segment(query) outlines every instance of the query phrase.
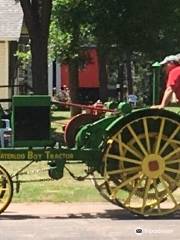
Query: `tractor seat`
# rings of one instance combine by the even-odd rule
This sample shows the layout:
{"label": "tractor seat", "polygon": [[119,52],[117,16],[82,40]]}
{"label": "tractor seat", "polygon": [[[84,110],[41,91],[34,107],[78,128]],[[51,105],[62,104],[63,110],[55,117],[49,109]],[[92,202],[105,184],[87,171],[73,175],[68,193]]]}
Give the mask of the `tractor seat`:
{"label": "tractor seat", "polygon": [[2,124],[0,125],[2,125],[0,129],[0,140],[1,148],[3,148],[7,146],[11,145],[12,130],[10,126],[10,120],[8,119],[1,119]]}

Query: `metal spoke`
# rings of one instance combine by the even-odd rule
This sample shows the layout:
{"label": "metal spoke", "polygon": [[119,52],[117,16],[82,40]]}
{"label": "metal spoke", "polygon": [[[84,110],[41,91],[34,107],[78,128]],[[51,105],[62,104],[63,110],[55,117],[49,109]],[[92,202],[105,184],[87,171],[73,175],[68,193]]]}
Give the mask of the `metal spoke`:
{"label": "metal spoke", "polygon": [[[124,148],[134,155],[135,156],[140,159],[141,159],[145,158],[141,155],[143,154],[141,154],[136,150],[138,149],[134,150],[132,147],[131,145],[131,147],[126,144],[123,142],[121,142],[121,149],[123,147]],[[113,139],[119,144],[118,138],[117,139]]]}
{"label": "metal spoke", "polygon": [[142,168],[140,167],[132,167],[130,168],[120,169],[109,171],[106,172],[110,175],[122,173],[133,173],[137,172]]}
{"label": "metal spoke", "polygon": [[178,148],[176,149],[164,157],[164,161],[166,161],[176,154],[179,153],[180,153],[180,148]]}
{"label": "metal spoke", "polygon": [[175,205],[176,207],[178,204],[176,200],[171,192],[168,187],[166,183],[162,177],[159,177],[160,180],[167,192],[171,199]]}
{"label": "metal spoke", "polygon": [[134,163],[140,165],[141,165],[141,161],[134,159],[129,158],[121,156],[118,156],[114,154],[106,154],[107,159],[108,158],[112,158],[110,159],[115,160],[122,161]]}
{"label": "metal spoke", "polygon": [[177,127],[173,133],[171,135],[166,141],[166,142],[162,148],[161,149],[159,154],[161,155],[168,146],[169,145],[172,143],[172,140],[176,134],[177,134],[180,129],[180,125],[179,127]]}
{"label": "metal spoke", "polygon": [[145,133],[146,142],[148,153],[152,152],[151,151],[151,149],[150,142],[148,128],[147,121],[144,117],[143,122]]}
{"label": "metal spoke", "polygon": [[133,189],[130,193],[128,197],[124,203],[125,207],[127,204],[130,204],[131,199],[135,193],[142,182],[145,178],[145,175],[143,175],[142,178],[139,179],[137,183]]}
{"label": "metal spoke", "polygon": [[131,145],[130,146],[126,145],[128,144],[122,143],[122,146],[131,153],[135,156],[140,160],[142,160],[144,157],[140,152]]}
{"label": "metal spoke", "polygon": [[164,128],[165,123],[165,119],[162,119],[160,127],[159,134],[157,140],[155,152],[155,154],[158,154],[159,152],[160,145],[162,138],[162,136]]}
{"label": "metal spoke", "polygon": [[113,139],[108,139],[107,144],[108,147],[107,147],[106,151],[108,152],[112,145],[113,141]]}
{"label": "metal spoke", "polygon": [[121,134],[118,134],[118,143],[120,155],[123,155],[124,157],[124,153],[122,143],[122,139]]}
{"label": "metal spoke", "polygon": [[158,212],[161,212],[160,203],[160,201],[158,193],[157,184],[155,178],[153,181],[153,185],[155,190],[156,201],[157,199]]}
{"label": "metal spoke", "polygon": [[158,192],[159,194],[157,186],[156,179],[153,179],[153,184],[155,191],[155,196],[157,201],[156,202],[152,204],[150,209],[148,209],[146,213],[150,214],[154,209],[157,205],[158,208],[158,212],[160,213],[162,211],[160,207],[160,204],[162,199],[160,198],[159,197]]}
{"label": "metal spoke", "polygon": [[171,176],[166,174],[165,172],[162,176],[169,184],[173,184],[171,183],[175,184],[175,187],[177,185],[177,181],[171,177]]}
{"label": "metal spoke", "polygon": [[165,171],[171,172],[174,173],[180,174],[180,170],[167,167],[165,167]]}
{"label": "metal spoke", "polygon": [[146,157],[148,154],[146,150],[141,142],[133,129],[129,124],[127,127],[134,138],[141,150]]}
{"label": "metal spoke", "polygon": [[173,139],[169,142],[172,144],[180,145],[180,141],[175,139]]}
{"label": "metal spoke", "polygon": [[141,210],[142,214],[143,213],[146,206],[147,198],[151,183],[151,179],[149,178],[146,179],[145,190],[143,200],[143,204]]}
{"label": "metal spoke", "polygon": [[168,160],[166,161],[166,165],[177,163],[180,163],[180,159],[176,159],[174,160]]}
{"label": "metal spoke", "polygon": [[115,187],[112,189],[111,190],[111,197],[114,198],[115,198],[116,194],[118,191],[118,190],[122,188],[128,184],[132,181],[138,178],[139,178],[142,173],[140,171],[139,173],[127,179],[120,184]]}

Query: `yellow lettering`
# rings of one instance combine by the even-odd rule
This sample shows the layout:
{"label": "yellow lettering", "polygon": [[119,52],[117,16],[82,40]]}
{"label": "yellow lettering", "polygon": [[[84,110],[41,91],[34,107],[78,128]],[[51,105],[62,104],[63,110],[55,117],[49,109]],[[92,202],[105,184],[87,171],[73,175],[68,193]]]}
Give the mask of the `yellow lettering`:
{"label": "yellow lettering", "polygon": [[45,151],[46,157],[48,161],[50,158],[50,152],[49,151]]}
{"label": "yellow lettering", "polygon": [[0,159],[5,160],[24,160],[25,158],[25,154],[23,153],[16,153],[18,154],[14,153],[1,153],[0,155]]}
{"label": "yellow lettering", "polygon": [[32,160],[33,158],[33,152],[32,151],[28,151],[27,156],[28,160]]}
{"label": "yellow lettering", "polygon": [[32,151],[28,151],[27,156],[28,160],[41,160],[42,156],[42,154],[36,153],[35,153]]}

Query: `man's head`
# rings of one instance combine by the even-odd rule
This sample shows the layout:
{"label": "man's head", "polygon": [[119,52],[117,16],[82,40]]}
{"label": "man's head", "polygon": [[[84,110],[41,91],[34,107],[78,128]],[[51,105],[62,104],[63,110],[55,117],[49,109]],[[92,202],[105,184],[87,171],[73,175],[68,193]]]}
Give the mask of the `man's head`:
{"label": "man's head", "polygon": [[168,75],[170,71],[176,67],[176,66],[180,65],[180,54],[175,54],[177,55],[171,55],[164,58],[163,61],[160,62],[160,65],[164,66],[165,73]]}
{"label": "man's head", "polygon": [[164,58],[160,63],[160,65],[164,65],[168,63],[173,63],[180,64],[180,54],[175,54],[177,55],[170,55]]}

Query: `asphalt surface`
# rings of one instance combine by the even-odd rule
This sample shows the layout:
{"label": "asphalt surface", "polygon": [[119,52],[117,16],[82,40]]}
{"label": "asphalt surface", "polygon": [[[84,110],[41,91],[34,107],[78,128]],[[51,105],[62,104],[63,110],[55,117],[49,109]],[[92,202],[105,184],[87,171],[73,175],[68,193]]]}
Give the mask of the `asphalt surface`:
{"label": "asphalt surface", "polygon": [[135,216],[123,209],[117,207],[109,203],[62,203],[58,204],[44,203],[32,203],[30,204],[11,204],[6,211],[6,212],[0,215],[0,240],[68,240],[129,240],[133,239],[160,240],[180,240],[180,211],[172,215],[164,217],[160,216],[157,218],[145,219]]}

